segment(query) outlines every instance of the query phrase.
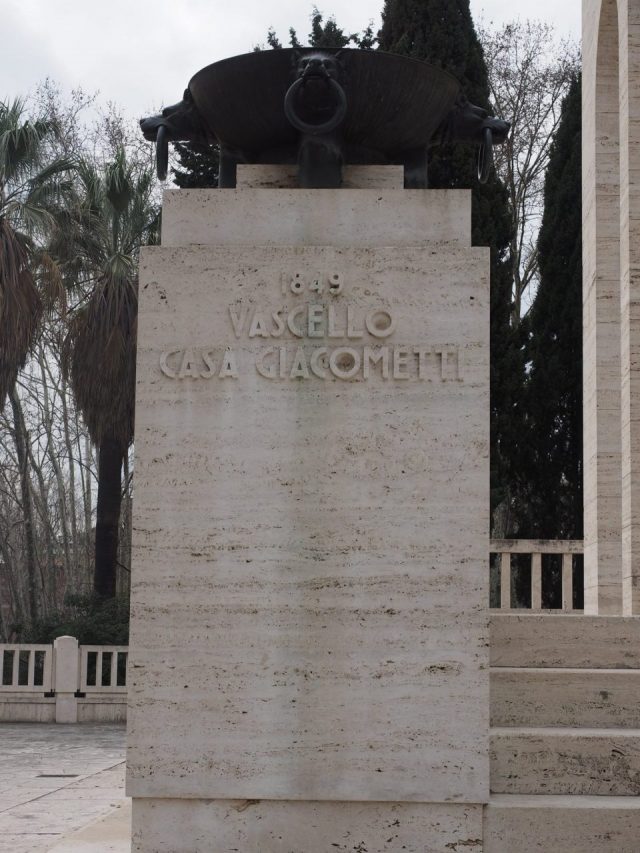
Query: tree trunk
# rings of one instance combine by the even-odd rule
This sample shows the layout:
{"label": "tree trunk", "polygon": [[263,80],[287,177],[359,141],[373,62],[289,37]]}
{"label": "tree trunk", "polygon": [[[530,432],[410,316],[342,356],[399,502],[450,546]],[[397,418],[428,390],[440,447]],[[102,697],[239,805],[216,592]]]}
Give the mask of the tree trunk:
{"label": "tree trunk", "polygon": [[72,564],[69,568],[68,588],[77,591],[79,579],[79,546],[77,524],[76,485],[75,473],[76,463],[71,440],[67,396],[67,385],[63,375],[60,393],[61,399],[64,438],[68,461],[69,479],[69,515],[71,528],[72,550]]}
{"label": "tree trunk", "polygon": [[75,417],[77,454],[80,461],[81,480],[83,501],[84,521],[83,548],[83,559],[81,581],[77,588],[85,591],[92,581],[92,568],[94,561],[94,555],[92,549],[93,538],[92,534],[93,522],[92,496],[93,478],[92,466],[93,462],[91,441],[88,434],[84,434],[84,451],[82,450],[81,431],[77,411]]}
{"label": "tree trunk", "polygon": [[98,487],[95,546],[94,591],[100,598],[114,598],[116,593],[116,569],[117,565],[119,524],[122,495],[121,488],[121,471],[125,452],[120,443],[114,439],[106,438],[100,445],[98,451]]}
{"label": "tree trunk", "polygon": [[[6,620],[2,619],[2,643],[8,643],[15,642],[15,634],[13,626],[22,624],[23,620],[24,606],[21,591],[15,581],[16,574],[12,556],[4,541],[0,538],[0,555],[3,564],[0,568],[0,582],[7,586],[6,587],[10,604],[10,613],[11,623],[6,624]],[[0,612],[2,608],[0,605]]]}
{"label": "tree trunk", "polygon": [[122,500],[120,532],[118,562],[117,591],[118,596],[128,596],[130,591],[131,542],[132,538],[132,508],[131,485],[131,474],[129,466],[129,452],[124,454],[123,475]]}
{"label": "tree trunk", "polygon": [[37,618],[39,610],[38,605],[38,586],[33,512],[29,472],[27,444],[29,440],[19,399],[15,388],[9,393],[14,422],[16,451],[20,474],[20,484],[23,520],[25,540],[25,553],[27,572],[29,619],[32,621]]}

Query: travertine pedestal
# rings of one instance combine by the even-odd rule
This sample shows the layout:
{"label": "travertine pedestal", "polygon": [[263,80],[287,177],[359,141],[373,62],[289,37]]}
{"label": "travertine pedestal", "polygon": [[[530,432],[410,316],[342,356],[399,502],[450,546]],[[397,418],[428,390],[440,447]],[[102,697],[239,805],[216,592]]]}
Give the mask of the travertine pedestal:
{"label": "travertine pedestal", "polygon": [[449,850],[482,851],[482,804],[488,801],[488,289],[488,251],[470,247],[470,201],[468,193],[388,189],[295,190],[245,187],[237,190],[177,191],[165,195],[162,248],[146,250],[141,266],[136,439],[136,497],[129,708],[128,794],[133,797],[134,850],[147,853],[208,851]]}

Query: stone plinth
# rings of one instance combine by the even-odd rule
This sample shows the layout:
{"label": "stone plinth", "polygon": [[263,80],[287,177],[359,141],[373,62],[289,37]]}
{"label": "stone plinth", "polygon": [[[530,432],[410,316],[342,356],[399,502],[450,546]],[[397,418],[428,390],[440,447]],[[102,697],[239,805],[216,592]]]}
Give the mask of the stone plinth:
{"label": "stone plinth", "polygon": [[[348,190],[322,191],[321,216],[310,191],[249,189],[175,194],[165,208],[164,247],[146,250],[141,265],[136,438],[136,496],[129,710],[128,793],[134,797],[134,850],[196,851],[206,836],[248,850],[300,849],[299,834],[313,825],[305,851],[327,850],[330,832],[366,834],[373,846],[388,838],[393,820],[402,820],[408,850],[436,850],[481,837],[481,804],[488,800],[488,571],[488,251],[468,248],[469,195],[408,191],[405,211],[402,191]],[[400,222],[423,210],[420,240],[394,245]],[[438,202],[453,223],[444,245]],[[243,223],[240,245],[233,245],[228,222]],[[378,205],[369,219],[344,213],[367,208]],[[331,245],[337,216],[342,218],[339,245]],[[245,810],[255,800],[275,802]],[[200,245],[191,245],[189,221]],[[250,243],[254,231],[263,245]]]}

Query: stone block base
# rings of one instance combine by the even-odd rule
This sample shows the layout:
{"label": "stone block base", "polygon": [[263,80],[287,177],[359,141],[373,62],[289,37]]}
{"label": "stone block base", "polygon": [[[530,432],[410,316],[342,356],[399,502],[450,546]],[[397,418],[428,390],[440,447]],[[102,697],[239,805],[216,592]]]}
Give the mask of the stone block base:
{"label": "stone block base", "polygon": [[468,853],[482,853],[482,805],[282,801],[172,799],[134,798],[133,802],[132,853],[226,853],[231,850],[246,853],[315,853],[364,851],[371,853],[386,851],[403,851],[407,853],[441,853],[458,850]]}
{"label": "stone block base", "polygon": [[571,853],[637,853],[640,834],[640,806],[634,798],[583,796],[493,796],[485,812],[484,835],[484,853]]}
{"label": "stone block base", "polygon": [[491,670],[491,724],[495,727],[575,727],[598,728],[640,728],[640,670],[619,669],[516,668],[499,667]]}
{"label": "stone block base", "polygon": [[633,729],[593,729],[564,727],[552,728],[515,728],[493,728],[491,734],[491,792],[498,794],[582,795],[606,797],[638,797],[640,793],[640,731]]}

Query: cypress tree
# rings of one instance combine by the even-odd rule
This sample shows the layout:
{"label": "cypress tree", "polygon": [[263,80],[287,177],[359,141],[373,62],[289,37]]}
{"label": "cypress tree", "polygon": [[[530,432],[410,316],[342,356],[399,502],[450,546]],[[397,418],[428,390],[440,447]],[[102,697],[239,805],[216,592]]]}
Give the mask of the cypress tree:
{"label": "cypress tree", "polygon": [[[518,332],[510,326],[511,280],[507,261],[510,231],[507,194],[501,182],[494,173],[485,185],[479,184],[476,175],[476,151],[474,146],[434,146],[429,155],[429,186],[435,188],[472,188],[472,244],[491,247],[491,514],[499,504],[511,501],[511,482],[518,441],[524,361]],[[386,0],[382,15],[382,27],[379,33],[379,49],[426,61],[451,73],[460,81],[462,90],[471,102],[490,111],[488,78],[481,45],[473,24],[468,0]],[[514,531],[502,528],[498,534],[507,536]]]}
{"label": "cypress tree", "polygon": [[522,467],[522,489],[529,514],[527,535],[539,538],[583,538],[582,461],[582,252],[581,229],[581,103],[580,80],[575,78],[562,105],[561,121],[552,144],[545,182],[543,218],[538,242],[540,263],[540,284],[531,310],[529,351],[530,367],[527,387],[528,437],[528,452]]}
{"label": "cypress tree", "polygon": [[172,169],[175,184],[182,188],[205,188],[218,186],[219,152],[218,146],[214,145],[209,146],[203,145],[176,143],[174,149],[179,161],[179,166]]}

